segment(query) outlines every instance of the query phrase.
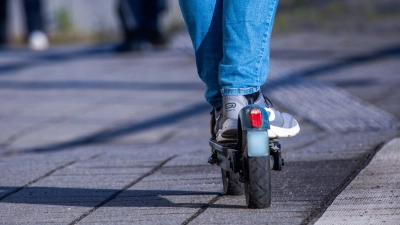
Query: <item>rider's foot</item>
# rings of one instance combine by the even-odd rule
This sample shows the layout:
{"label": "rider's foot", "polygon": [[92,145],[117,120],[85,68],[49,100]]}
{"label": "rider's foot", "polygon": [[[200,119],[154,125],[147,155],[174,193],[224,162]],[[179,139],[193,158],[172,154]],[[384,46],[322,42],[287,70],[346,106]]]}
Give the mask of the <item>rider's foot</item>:
{"label": "rider's foot", "polygon": [[[248,104],[248,98],[253,97],[252,95],[240,96],[234,95],[236,96],[223,96],[223,106],[219,110],[215,110],[216,126],[215,125],[216,140],[221,143],[234,142],[237,140],[237,136],[238,116],[239,112],[242,108]],[[257,100],[253,103],[261,106],[265,108],[269,115],[270,127],[268,134],[269,138],[281,138],[292,137],[296,135],[300,130],[298,122],[290,115],[286,113],[281,113],[273,108],[272,103],[267,99],[268,101],[265,100],[263,95],[256,93],[258,96]]]}

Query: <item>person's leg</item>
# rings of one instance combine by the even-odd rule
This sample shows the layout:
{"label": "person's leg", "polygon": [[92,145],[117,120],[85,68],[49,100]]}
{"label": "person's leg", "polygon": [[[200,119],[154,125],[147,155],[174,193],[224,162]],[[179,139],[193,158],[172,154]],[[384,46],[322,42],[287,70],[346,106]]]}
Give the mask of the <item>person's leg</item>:
{"label": "person's leg", "polygon": [[0,0],[0,45],[6,44],[7,40],[7,0]]}
{"label": "person's leg", "polygon": [[124,42],[130,40],[130,33],[133,29],[134,31],[135,23],[133,19],[133,16],[129,9],[128,2],[127,4],[126,0],[121,0],[118,2],[117,9],[117,13],[120,24],[123,31],[123,34]]}
{"label": "person's leg", "polygon": [[33,32],[34,31],[44,31],[44,27],[43,23],[42,12],[41,1],[39,0],[24,0],[24,9],[26,16],[26,25],[28,32],[28,34]]}
{"label": "person's leg", "polygon": [[130,9],[134,17],[135,23],[136,21],[137,41],[139,42],[143,41],[145,39],[146,31],[145,27],[146,23],[145,18],[146,10],[145,12],[146,1],[148,0],[128,0],[129,6]]}
{"label": "person's leg", "polygon": [[180,0],[180,7],[188,29],[194,47],[197,69],[199,75],[202,81],[206,84],[207,88],[205,95],[206,100],[215,108],[222,106],[222,102],[221,87],[219,83],[219,76],[218,71],[220,61],[223,57],[222,46],[222,0]]}
{"label": "person's leg", "polygon": [[128,0],[119,0],[117,7],[117,13],[121,27],[123,31],[123,41],[119,44],[118,44],[114,50],[117,52],[126,52],[134,50],[138,49],[137,48],[137,42],[136,44],[138,33],[136,20],[132,10],[131,5]]}
{"label": "person's leg", "polygon": [[145,22],[144,20],[145,25],[146,37],[151,44],[156,45],[164,45],[166,42],[166,40],[161,33],[159,29],[159,14],[164,7],[163,5],[165,4],[163,0],[146,0],[146,2],[145,6],[143,10],[145,12],[144,17],[145,15]]}
{"label": "person's leg", "polygon": [[253,97],[254,103],[264,107],[269,113],[270,129],[267,135],[271,138],[278,138],[295,136],[300,130],[298,123],[291,115],[274,110],[271,104],[266,102],[259,88],[265,83],[269,70],[269,66],[270,40],[274,18],[278,3],[278,0],[224,0],[223,10],[223,58],[219,67],[219,80],[222,88],[221,92],[223,96],[222,119],[220,120],[217,135],[217,141],[221,142],[237,140],[237,120],[238,114],[242,108],[248,104],[248,99]]}
{"label": "person's leg", "polygon": [[215,108],[222,106],[222,95],[244,95],[253,93],[259,91],[259,87],[265,82],[269,68],[269,44],[273,21],[278,1],[279,0],[180,0],[180,6],[192,40],[195,51],[197,67],[199,76],[207,84],[206,99]]}
{"label": "person's leg", "polygon": [[42,10],[41,0],[24,0],[24,8],[26,17],[27,35],[26,39],[29,46],[32,50],[44,50],[48,48],[49,42],[47,37],[44,31],[44,23],[43,19]]}
{"label": "person's leg", "polygon": [[216,125],[215,130],[218,142],[228,142],[235,141],[237,137],[237,119],[239,111],[248,103],[248,98],[253,98],[255,104],[265,107],[269,114],[271,128],[268,133],[270,138],[295,136],[300,130],[297,121],[288,114],[277,112],[271,105],[266,103],[264,98],[260,91],[260,86],[264,84],[269,70],[269,46],[273,22],[277,6],[279,0],[180,0],[181,8],[194,46],[198,73],[207,86],[206,99],[215,109]]}
{"label": "person's leg", "polygon": [[216,112],[221,114],[218,124],[217,137],[217,141],[234,141],[237,137],[237,120],[238,114],[242,108],[248,104],[248,99],[253,98],[254,103],[265,107],[264,99],[260,92],[260,88],[264,83],[267,77],[269,70],[269,46],[273,23],[278,1],[279,0],[224,0],[223,5],[223,58],[219,66],[219,81],[222,87],[221,92],[223,96],[223,105],[222,112]]}
{"label": "person's leg", "polygon": [[224,0],[223,9],[223,43],[224,55],[219,68],[219,78],[222,89],[222,95],[247,95],[259,91],[260,86],[264,84],[269,71],[269,48],[270,40],[274,18],[278,2],[278,0]]}

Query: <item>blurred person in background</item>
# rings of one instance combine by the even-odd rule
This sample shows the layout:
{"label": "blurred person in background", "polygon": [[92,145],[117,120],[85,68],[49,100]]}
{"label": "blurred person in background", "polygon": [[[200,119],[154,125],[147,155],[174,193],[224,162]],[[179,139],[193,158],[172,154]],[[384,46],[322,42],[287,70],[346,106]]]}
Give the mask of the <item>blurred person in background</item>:
{"label": "blurred person in background", "polygon": [[126,52],[140,49],[141,43],[148,42],[155,46],[161,46],[166,44],[166,40],[159,29],[159,14],[166,9],[166,5],[165,0],[120,0],[118,4],[118,14],[123,30],[123,42],[116,47],[115,52]]}
{"label": "blurred person in background", "polygon": [[[23,6],[25,15],[26,27],[27,32],[26,35],[26,41],[29,47],[33,50],[44,50],[48,48],[49,42],[47,37],[44,31],[44,25],[42,11],[42,4],[41,0],[23,0]],[[0,0],[0,45],[5,45],[7,42],[7,9],[9,1],[7,0]]]}
{"label": "blurred person in background", "polygon": [[6,44],[6,15],[7,17],[6,10],[6,5],[7,5],[5,0],[0,0],[0,47]]}

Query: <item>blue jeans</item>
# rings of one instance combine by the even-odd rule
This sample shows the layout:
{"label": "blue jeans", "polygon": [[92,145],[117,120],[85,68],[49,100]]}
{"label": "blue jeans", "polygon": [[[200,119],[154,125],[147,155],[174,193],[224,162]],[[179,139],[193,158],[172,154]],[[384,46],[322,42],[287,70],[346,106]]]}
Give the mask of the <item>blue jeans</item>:
{"label": "blue jeans", "polygon": [[206,100],[215,108],[222,106],[222,96],[231,95],[244,95],[253,93],[259,91],[261,85],[263,85],[267,77],[269,70],[269,46],[273,23],[276,10],[278,4],[278,0],[179,0],[182,13],[186,23],[193,45],[195,52],[197,71],[202,81],[206,84],[207,88],[205,95]]}

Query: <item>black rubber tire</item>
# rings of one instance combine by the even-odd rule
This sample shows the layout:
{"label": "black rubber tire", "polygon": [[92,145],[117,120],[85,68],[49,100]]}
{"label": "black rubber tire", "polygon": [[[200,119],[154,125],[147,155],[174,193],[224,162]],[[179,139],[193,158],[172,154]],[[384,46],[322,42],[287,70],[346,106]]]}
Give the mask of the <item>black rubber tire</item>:
{"label": "black rubber tire", "polygon": [[221,168],[222,179],[223,185],[223,191],[225,195],[240,195],[244,194],[244,184],[238,180],[241,178],[239,173],[234,173],[228,172]]}
{"label": "black rubber tire", "polygon": [[248,208],[253,208],[258,209],[263,208],[267,208],[271,206],[271,180],[270,157],[268,156],[266,157],[258,157],[252,158],[246,157],[245,160],[246,179],[244,184],[245,188],[246,203]]}

